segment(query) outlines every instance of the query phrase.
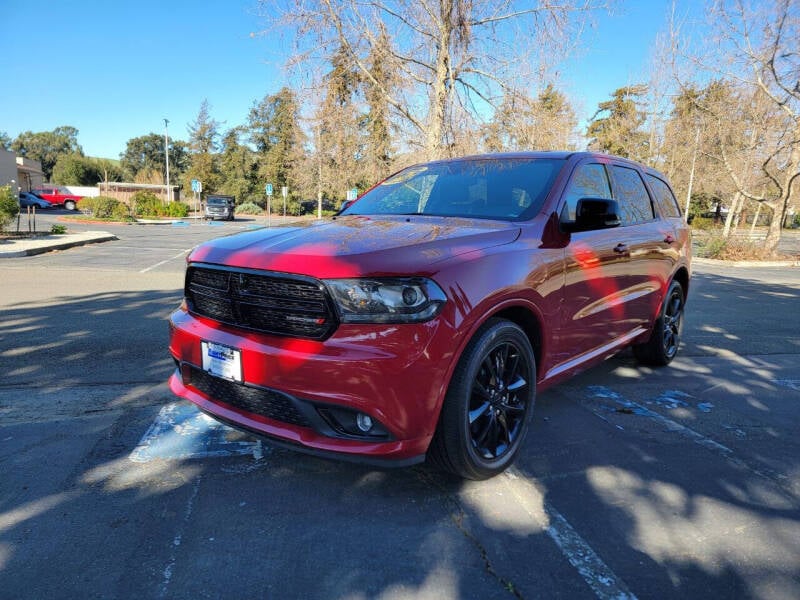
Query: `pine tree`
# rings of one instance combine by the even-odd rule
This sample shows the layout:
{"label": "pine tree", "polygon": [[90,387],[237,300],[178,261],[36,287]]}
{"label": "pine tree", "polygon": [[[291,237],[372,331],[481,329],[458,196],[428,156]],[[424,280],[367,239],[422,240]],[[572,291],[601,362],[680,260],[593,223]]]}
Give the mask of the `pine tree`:
{"label": "pine tree", "polygon": [[637,104],[637,99],[644,95],[647,87],[640,85],[618,88],[612,95],[612,99],[598,104],[598,110],[593,117],[587,129],[587,136],[591,139],[590,148],[616,155],[637,160],[647,159],[648,137],[642,128],[647,117]]}
{"label": "pine tree", "polygon": [[219,123],[210,117],[210,109],[208,101],[204,99],[201,104],[197,118],[188,128],[189,138],[188,146],[191,153],[189,167],[183,177],[185,189],[191,190],[191,180],[196,179],[201,181],[204,193],[217,192],[221,179],[215,153],[218,149]]}
{"label": "pine tree", "polygon": [[259,184],[271,183],[278,192],[282,186],[288,186],[290,195],[297,195],[298,171],[303,151],[303,136],[298,119],[298,105],[293,91],[286,86],[277,93],[266,97],[251,109],[248,120],[248,128],[251,142],[255,145]]}

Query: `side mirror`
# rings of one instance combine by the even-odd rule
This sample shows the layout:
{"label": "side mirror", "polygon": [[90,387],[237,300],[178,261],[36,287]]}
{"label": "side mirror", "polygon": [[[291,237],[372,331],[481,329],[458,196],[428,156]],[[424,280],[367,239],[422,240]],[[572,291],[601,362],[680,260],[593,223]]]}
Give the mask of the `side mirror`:
{"label": "side mirror", "polygon": [[618,227],[621,223],[619,217],[619,209],[618,204],[615,200],[602,198],[580,198],[577,203],[575,221],[563,222],[562,227],[565,231],[573,232],[597,230]]}
{"label": "side mirror", "polygon": [[355,200],[345,200],[342,204],[338,212],[337,211],[337,215],[342,213],[345,210],[355,203]]}

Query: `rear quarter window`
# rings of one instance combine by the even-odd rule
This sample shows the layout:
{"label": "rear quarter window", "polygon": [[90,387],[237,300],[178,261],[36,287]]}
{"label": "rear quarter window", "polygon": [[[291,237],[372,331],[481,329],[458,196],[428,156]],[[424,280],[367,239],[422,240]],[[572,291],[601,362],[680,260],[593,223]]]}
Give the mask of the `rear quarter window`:
{"label": "rear quarter window", "polygon": [[637,170],[615,164],[612,168],[615,197],[618,202],[620,210],[620,219],[623,226],[646,222],[654,219],[655,215],[650,197],[642,179]]}
{"label": "rear quarter window", "polygon": [[647,174],[646,177],[649,185],[655,196],[656,203],[657,203],[663,216],[670,218],[678,218],[682,217],[679,205],[670,188],[664,181],[652,175]]}

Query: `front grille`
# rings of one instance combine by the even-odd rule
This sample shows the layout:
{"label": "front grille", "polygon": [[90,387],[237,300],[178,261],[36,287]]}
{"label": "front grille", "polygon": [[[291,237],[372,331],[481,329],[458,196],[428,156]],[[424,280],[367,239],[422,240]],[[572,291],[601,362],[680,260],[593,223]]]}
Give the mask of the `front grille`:
{"label": "front grille", "polygon": [[322,340],[331,335],[337,323],[326,292],[321,283],[309,278],[203,266],[190,266],[187,271],[185,293],[190,310],[194,313],[224,323],[251,330],[281,336]]}
{"label": "front grille", "polygon": [[257,415],[261,415],[274,420],[303,427],[311,427],[310,423],[304,415],[296,409],[290,398],[277,391],[245,385],[215,377],[196,367],[192,366],[188,368],[189,377],[185,380],[185,384],[195,388],[210,398]]}

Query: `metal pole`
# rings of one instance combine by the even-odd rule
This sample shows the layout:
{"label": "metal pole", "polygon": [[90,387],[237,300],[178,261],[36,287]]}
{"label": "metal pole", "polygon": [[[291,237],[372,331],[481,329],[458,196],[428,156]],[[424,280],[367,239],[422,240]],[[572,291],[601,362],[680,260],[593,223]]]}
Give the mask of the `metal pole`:
{"label": "metal pole", "polygon": [[167,203],[169,204],[171,201],[170,178],[169,166],[168,143],[168,119],[164,118],[165,128],[165,153],[166,169]]}

